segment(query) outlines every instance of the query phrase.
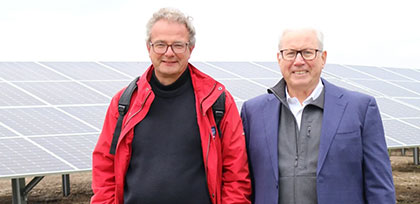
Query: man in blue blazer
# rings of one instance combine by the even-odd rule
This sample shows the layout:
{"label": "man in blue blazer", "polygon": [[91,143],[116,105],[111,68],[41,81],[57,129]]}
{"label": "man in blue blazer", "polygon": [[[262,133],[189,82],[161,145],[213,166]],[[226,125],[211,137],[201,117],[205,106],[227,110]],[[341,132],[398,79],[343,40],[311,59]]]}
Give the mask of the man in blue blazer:
{"label": "man in blue blazer", "polygon": [[268,93],[249,100],[243,104],[241,114],[244,126],[253,187],[253,203],[260,204],[380,204],[396,203],[395,194],[389,157],[387,151],[382,122],[375,99],[370,96],[338,87],[321,78],[321,72],[326,62],[327,52],[323,50],[323,36],[321,32],[313,29],[284,30],[279,43],[278,61],[283,77],[278,84],[268,90]]}

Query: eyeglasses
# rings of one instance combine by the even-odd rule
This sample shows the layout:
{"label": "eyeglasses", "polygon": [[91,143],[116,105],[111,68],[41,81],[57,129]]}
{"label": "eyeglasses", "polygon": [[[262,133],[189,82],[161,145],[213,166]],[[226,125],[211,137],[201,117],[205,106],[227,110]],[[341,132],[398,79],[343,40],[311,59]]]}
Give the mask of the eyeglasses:
{"label": "eyeglasses", "polygon": [[317,54],[317,52],[322,52],[322,50],[314,49],[295,50],[291,49],[283,49],[285,50],[280,50],[281,55],[284,60],[290,61],[294,61],[297,55],[298,54],[300,53],[303,59],[306,60],[312,60],[316,58]]}
{"label": "eyeglasses", "polygon": [[185,52],[187,47],[190,44],[188,43],[183,43],[177,42],[170,45],[167,44],[162,42],[152,43],[150,41],[150,45],[155,53],[159,54],[163,54],[167,52],[168,48],[168,47],[172,47],[171,48],[173,52],[178,54],[183,53]]}

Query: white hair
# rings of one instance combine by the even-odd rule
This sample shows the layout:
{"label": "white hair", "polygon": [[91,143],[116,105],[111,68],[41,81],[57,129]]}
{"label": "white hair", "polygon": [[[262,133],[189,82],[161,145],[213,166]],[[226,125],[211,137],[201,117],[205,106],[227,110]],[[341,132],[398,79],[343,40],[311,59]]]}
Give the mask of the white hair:
{"label": "white hair", "polygon": [[293,29],[288,29],[284,30],[279,40],[278,47],[279,50],[283,49],[282,48],[282,40],[285,35],[286,34],[290,32],[297,31],[310,31],[315,32],[318,40],[318,48],[319,50],[323,50],[324,44],[323,39],[324,41],[324,35],[320,30],[312,28],[295,28]]}

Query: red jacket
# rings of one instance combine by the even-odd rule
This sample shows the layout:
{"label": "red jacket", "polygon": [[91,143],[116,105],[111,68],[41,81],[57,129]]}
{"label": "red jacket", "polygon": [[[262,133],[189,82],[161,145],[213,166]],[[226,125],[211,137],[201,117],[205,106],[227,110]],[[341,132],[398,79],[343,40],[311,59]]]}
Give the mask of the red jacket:
{"label": "red jacket", "polygon": [[[224,86],[189,64],[191,77],[196,99],[197,121],[199,128],[205,168],[209,193],[213,204],[242,203],[250,203],[251,185],[242,123],[233,98]],[[149,83],[153,67],[152,65],[142,76],[137,83],[138,89],[133,94],[130,107],[126,115],[116,149],[116,155],[109,154],[110,146],[118,117],[118,101],[124,89],[120,91],[114,96],[108,109],[101,134],[93,152],[92,163],[92,187],[94,194],[90,203],[108,203],[123,204],[124,180],[131,156],[131,145],[134,134],[134,128],[146,115],[155,96]],[[223,90],[226,94],[225,114],[220,124],[222,138],[212,135],[211,126],[216,127],[211,107]]]}

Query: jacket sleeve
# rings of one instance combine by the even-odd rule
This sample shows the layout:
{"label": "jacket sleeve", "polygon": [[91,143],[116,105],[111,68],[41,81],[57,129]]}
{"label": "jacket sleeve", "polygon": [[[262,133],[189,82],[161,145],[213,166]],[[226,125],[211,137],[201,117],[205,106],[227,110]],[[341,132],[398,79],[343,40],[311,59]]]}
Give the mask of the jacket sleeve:
{"label": "jacket sleeve", "polygon": [[226,90],[226,108],[225,115],[221,121],[222,141],[222,155],[223,159],[222,176],[222,204],[237,204],[241,203],[245,204],[250,203],[251,186],[245,142],[245,140],[242,123],[238,110],[232,96]]}
{"label": "jacket sleeve", "polygon": [[378,107],[374,98],[371,98],[366,111],[364,121],[362,132],[363,152],[364,179],[365,199],[369,204],[379,203],[384,204],[394,204],[396,201],[391,167],[386,145],[383,126]]}
{"label": "jacket sleeve", "polygon": [[109,154],[110,146],[112,140],[113,134],[118,118],[118,110],[117,112],[118,101],[117,97],[114,96],[109,107],[108,108],[101,133],[92,155],[92,189],[94,194],[91,199],[92,204],[96,203],[107,204],[115,203],[115,185],[114,162],[114,155]]}

